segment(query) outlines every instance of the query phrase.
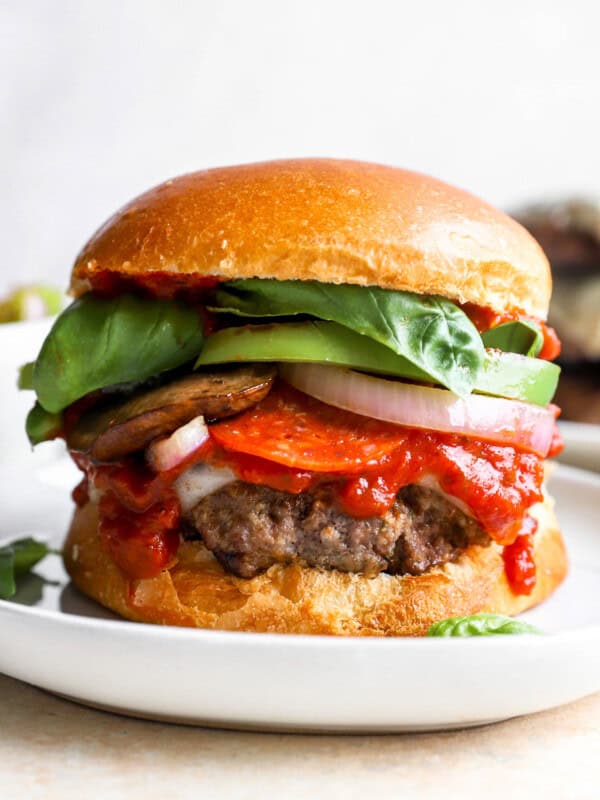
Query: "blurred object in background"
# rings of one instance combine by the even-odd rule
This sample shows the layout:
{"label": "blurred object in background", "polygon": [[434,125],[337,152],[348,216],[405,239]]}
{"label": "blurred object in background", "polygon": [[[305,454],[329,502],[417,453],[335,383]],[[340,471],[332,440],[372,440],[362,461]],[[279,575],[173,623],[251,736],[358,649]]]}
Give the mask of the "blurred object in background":
{"label": "blurred object in background", "polygon": [[12,291],[8,296],[0,297],[0,323],[27,321],[37,320],[58,314],[65,306],[66,299],[64,293],[56,288],[43,285],[33,285],[21,287]]}
{"label": "blurred object in background", "polygon": [[552,267],[554,286],[549,318],[550,324],[555,327],[562,342],[562,351],[559,361],[563,369],[555,402],[563,409],[563,419],[600,424],[600,200],[569,199],[562,202],[535,205],[513,214],[536,238],[548,256]]}

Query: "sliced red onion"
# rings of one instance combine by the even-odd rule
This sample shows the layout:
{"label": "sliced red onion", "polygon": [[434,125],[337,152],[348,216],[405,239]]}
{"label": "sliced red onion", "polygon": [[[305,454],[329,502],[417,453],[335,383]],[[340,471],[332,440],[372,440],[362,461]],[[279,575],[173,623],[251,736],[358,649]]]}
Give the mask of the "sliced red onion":
{"label": "sliced red onion", "polygon": [[461,398],[447,390],[426,387],[394,380],[378,378],[337,367],[315,364],[290,364],[279,365],[279,374],[294,387],[326,403],[355,413],[405,426],[429,430],[461,434],[493,443],[510,445],[533,452],[544,458],[549,452],[555,425],[554,413],[549,409],[523,402],[478,395]]}
{"label": "sliced red onion", "polygon": [[153,441],[147,449],[146,457],[153,469],[158,472],[171,470],[180,464],[202,445],[209,437],[208,429],[205,424],[203,416],[197,416],[186,424],[180,427],[169,437]]}

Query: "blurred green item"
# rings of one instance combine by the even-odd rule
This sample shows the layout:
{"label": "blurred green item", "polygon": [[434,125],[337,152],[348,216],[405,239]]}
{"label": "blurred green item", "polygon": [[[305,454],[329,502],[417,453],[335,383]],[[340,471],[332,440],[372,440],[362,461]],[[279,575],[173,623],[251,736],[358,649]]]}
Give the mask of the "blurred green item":
{"label": "blurred green item", "polygon": [[4,299],[0,300],[0,323],[15,322],[40,319],[58,314],[63,308],[65,304],[65,300],[63,292],[53,287],[42,285],[23,286],[15,290]]}
{"label": "blurred green item", "polygon": [[491,613],[478,613],[474,615],[453,617],[436,622],[429,629],[426,635],[430,637],[465,637],[516,634],[542,634],[541,630],[526,622],[503,615]]}

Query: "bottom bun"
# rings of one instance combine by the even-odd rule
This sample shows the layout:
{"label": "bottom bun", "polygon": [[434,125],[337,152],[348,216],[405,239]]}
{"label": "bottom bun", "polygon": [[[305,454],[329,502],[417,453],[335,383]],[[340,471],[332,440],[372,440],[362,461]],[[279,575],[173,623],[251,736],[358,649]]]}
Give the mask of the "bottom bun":
{"label": "bottom bun", "polygon": [[97,529],[97,508],[91,503],[76,510],[65,546],[64,557],[67,570],[79,589],[113,611],[134,621],[211,629],[304,634],[403,636],[424,635],[433,622],[453,616],[484,612],[514,615],[543,601],[563,580],[567,571],[566,553],[550,498],[531,509],[539,524],[534,546],[538,578],[532,595],[514,595],[505,576],[501,548],[494,544],[486,547],[470,546],[457,561],[431,570],[420,576],[395,576],[382,573],[373,578],[336,571],[325,571],[296,564],[273,566],[254,579],[242,579],[226,573],[215,558],[200,542],[185,542],[179,547],[177,564],[153,579],[130,580],[120,571],[100,545]]}

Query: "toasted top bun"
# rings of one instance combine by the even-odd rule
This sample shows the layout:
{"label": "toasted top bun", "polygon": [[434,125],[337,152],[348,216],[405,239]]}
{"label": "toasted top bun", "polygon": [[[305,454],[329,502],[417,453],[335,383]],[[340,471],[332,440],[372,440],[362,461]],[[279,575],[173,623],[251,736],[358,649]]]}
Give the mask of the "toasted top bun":
{"label": "toasted top bun", "polygon": [[470,302],[499,311],[516,310],[545,320],[551,292],[551,280],[548,262],[535,240],[514,220],[470,194],[422,174],[370,163],[325,159],[310,159],[267,162],[201,171],[172,179],[133,200],[105,223],[82,250],[73,268],[71,290],[77,296],[90,288],[89,278],[101,270],[131,276],[159,271],[230,279],[251,277],[306,280],[367,285],[426,294],[438,294],[462,303]]}

